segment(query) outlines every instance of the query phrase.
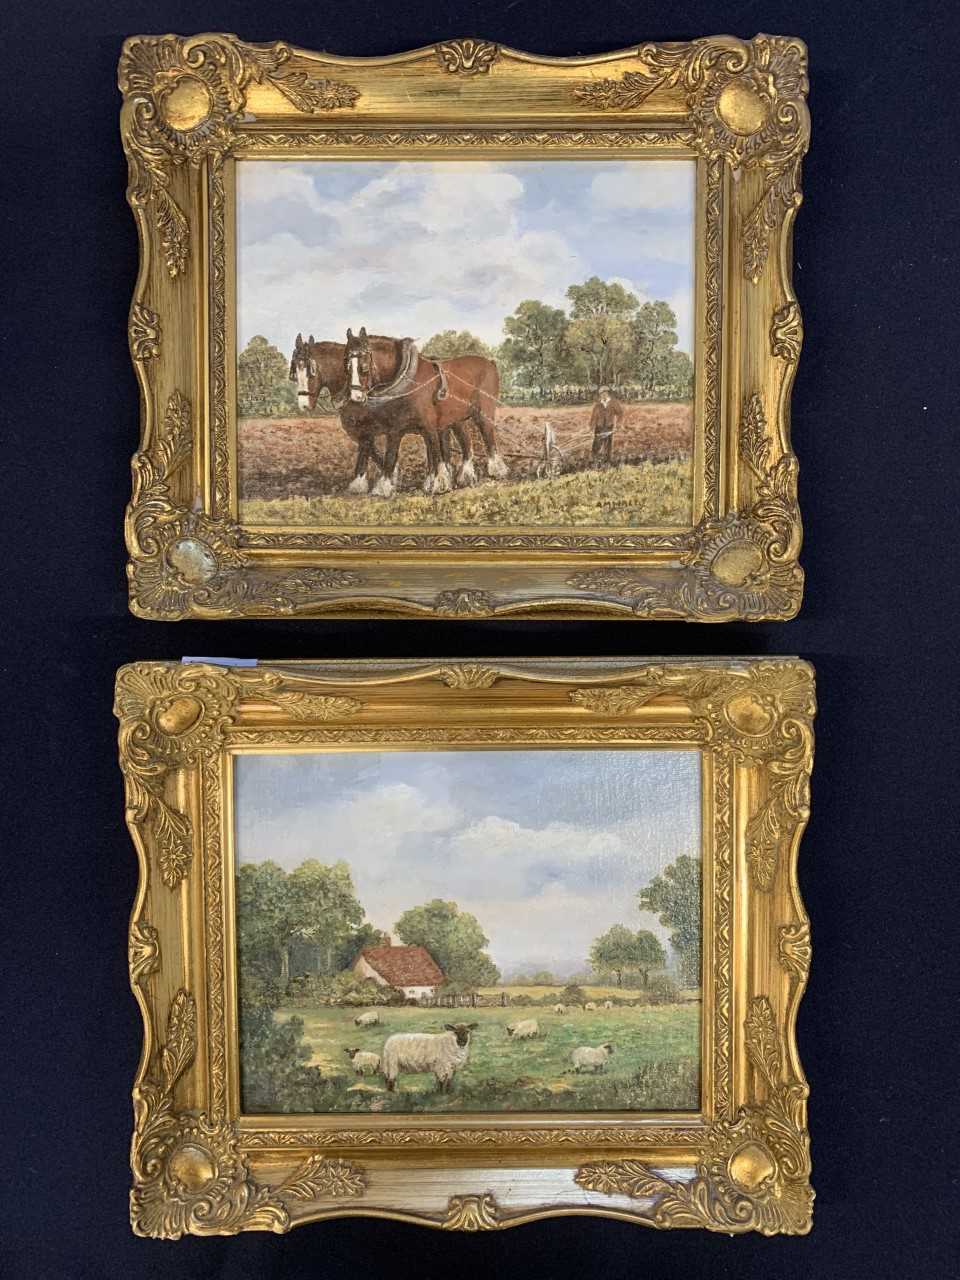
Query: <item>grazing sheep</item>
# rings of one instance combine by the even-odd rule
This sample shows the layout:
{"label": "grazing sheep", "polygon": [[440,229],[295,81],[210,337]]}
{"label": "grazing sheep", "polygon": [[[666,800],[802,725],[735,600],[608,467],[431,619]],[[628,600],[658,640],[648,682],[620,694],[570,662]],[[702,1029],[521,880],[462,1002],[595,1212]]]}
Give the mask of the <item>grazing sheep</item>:
{"label": "grazing sheep", "polygon": [[384,1044],[382,1054],[382,1067],[388,1091],[394,1091],[397,1078],[403,1072],[433,1072],[439,1089],[449,1091],[454,1073],[466,1064],[468,1058],[470,1033],[480,1024],[475,1023],[467,1024],[446,1024],[442,1034],[418,1033],[402,1033],[391,1035]]}
{"label": "grazing sheep", "polygon": [[520,1040],[540,1037],[539,1026],[537,1020],[530,1018],[506,1025],[507,1034],[515,1040]]}
{"label": "grazing sheep", "polygon": [[347,1048],[343,1051],[350,1058],[357,1076],[362,1076],[366,1074],[374,1075],[379,1073],[381,1062],[379,1054],[363,1051],[358,1048]]}
{"label": "grazing sheep", "polygon": [[590,1068],[594,1074],[603,1071],[608,1058],[614,1051],[614,1047],[610,1042],[596,1047],[584,1046],[577,1047],[573,1052],[572,1057],[573,1064],[577,1073]]}
{"label": "grazing sheep", "polygon": [[612,1010],[614,1007],[614,1002],[610,999],[608,999],[603,1002],[603,1008],[606,1010]]}
{"label": "grazing sheep", "polygon": [[590,1001],[584,1004],[584,1011],[596,1011],[597,1007],[596,1002]]}
{"label": "grazing sheep", "polygon": [[355,1017],[354,1024],[359,1027],[371,1027],[379,1024],[380,1020],[378,1011],[367,1011]]}
{"label": "grazing sheep", "polygon": [[566,1006],[562,1003],[558,1003],[554,1006],[553,1011],[554,1013],[559,1015],[566,1014],[567,1010]]}

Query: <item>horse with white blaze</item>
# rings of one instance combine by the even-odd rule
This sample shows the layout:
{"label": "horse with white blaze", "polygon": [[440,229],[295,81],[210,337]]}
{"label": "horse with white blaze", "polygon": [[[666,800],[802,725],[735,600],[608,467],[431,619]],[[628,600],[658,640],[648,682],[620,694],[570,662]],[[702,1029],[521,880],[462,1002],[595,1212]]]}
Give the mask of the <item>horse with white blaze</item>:
{"label": "horse with white blaze", "polygon": [[404,1072],[415,1073],[432,1072],[439,1088],[444,1091],[449,1091],[455,1072],[466,1064],[469,1054],[470,1033],[480,1024],[445,1024],[444,1033],[398,1033],[390,1036],[384,1044],[381,1057],[382,1069],[388,1091],[394,1091],[398,1076]]}

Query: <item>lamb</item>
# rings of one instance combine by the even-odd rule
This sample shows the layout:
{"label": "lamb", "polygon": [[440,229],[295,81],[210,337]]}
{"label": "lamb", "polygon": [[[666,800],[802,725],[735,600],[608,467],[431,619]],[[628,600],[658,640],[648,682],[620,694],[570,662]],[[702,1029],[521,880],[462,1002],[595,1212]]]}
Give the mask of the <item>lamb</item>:
{"label": "lamb", "polygon": [[359,1027],[371,1027],[379,1024],[380,1020],[378,1011],[367,1011],[355,1017],[354,1024]]}
{"label": "lamb", "polygon": [[573,1052],[572,1057],[573,1064],[577,1073],[591,1068],[594,1074],[603,1071],[608,1058],[614,1051],[614,1046],[610,1042],[596,1047],[584,1046],[577,1047]]}
{"label": "lamb", "polygon": [[614,1002],[610,999],[608,999],[603,1002],[603,1008],[606,1010],[612,1010],[614,1007]]}
{"label": "lamb", "polygon": [[374,1075],[380,1072],[381,1061],[379,1055],[371,1052],[363,1051],[358,1048],[347,1048],[343,1051],[351,1060],[355,1071],[358,1076],[369,1074]]}
{"label": "lamb", "polygon": [[538,1038],[540,1033],[537,1020],[530,1018],[506,1025],[507,1034],[515,1040],[520,1040],[534,1038]]}
{"label": "lamb", "polygon": [[561,1015],[566,1014],[567,1010],[565,1005],[561,1003],[557,1003],[554,1007],[553,1012],[556,1014]]}
{"label": "lamb", "polygon": [[432,1072],[441,1091],[449,1091],[455,1072],[466,1064],[468,1058],[470,1034],[479,1024],[475,1023],[467,1024],[445,1024],[444,1032],[439,1034],[421,1033],[400,1033],[392,1035],[385,1042],[382,1053],[382,1068],[388,1091],[394,1091],[397,1078],[403,1072]]}
{"label": "lamb", "polygon": [[596,1011],[597,1006],[595,1002],[591,1001],[585,1003],[584,1008],[585,1011]]}

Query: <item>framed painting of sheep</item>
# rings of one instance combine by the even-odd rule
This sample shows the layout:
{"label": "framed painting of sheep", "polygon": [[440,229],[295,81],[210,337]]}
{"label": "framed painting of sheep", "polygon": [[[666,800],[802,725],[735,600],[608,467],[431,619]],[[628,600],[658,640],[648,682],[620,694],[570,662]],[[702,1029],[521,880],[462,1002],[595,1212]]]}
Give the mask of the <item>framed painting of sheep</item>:
{"label": "framed painting of sheep", "polygon": [[142,873],[130,928],[130,977],[147,1029],[134,1094],[132,1225],[140,1234],[173,1236],[288,1226],[337,1214],[379,1213],[452,1229],[498,1228],[556,1212],[603,1212],[653,1225],[788,1233],[808,1230],[812,1198],[805,1114],[807,1092],[793,1036],[810,957],[808,926],[795,882],[812,763],[813,671],[798,660],[680,660],[669,663],[593,660],[132,665],[118,672],[116,698],[129,825]]}
{"label": "framed painting of sheep", "polygon": [[121,54],[122,130],[142,257],[130,318],[130,346],[142,393],[142,429],[126,526],[131,608],[143,617],[274,615],[755,619],[792,617],[801,602],[800,529],[788,404],[803,331],[790,273],[790,244],[808,132],[805,47],[787,37],[714,38],[570,59],[540,58],[479,41],[455,41],[386,59],[349,59],[215,35],[131,37]]}

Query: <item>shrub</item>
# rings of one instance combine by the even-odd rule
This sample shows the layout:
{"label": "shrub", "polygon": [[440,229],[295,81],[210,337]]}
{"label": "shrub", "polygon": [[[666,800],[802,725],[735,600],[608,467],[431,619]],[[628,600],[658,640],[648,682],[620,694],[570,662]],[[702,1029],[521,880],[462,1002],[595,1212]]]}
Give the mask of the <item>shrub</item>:
{"label": "shrub", "polygon": [[587,1003],[587,997],[585,992],[581,986],[574,984],[570,984],[565,987],[556,1000],[561,1003],[568,1005],[581,1005]]}
{"label": "shrub", "polygon": [[679,987],[674,978],[667,974],[657,974],[652,977],[646,990],[648,1002],[652,1004],[663,1004],[676,1003],[679,997]]}
{"label": "shrub", "polygon": [[303,1042],[303,1021],[295,1016],[282,1023],[277,1023],[271,1010],[261,1005],[241,1005],[240,1052],[242,1105],[246,1112],[310,1112],[328,1109],[332,1092],[339,1092],[339,1080],[325,1080],[319,1068],[306,1065],[311,1055],[310,1047]]}
{"label": "shrub", "polygon": [[510,996],[509,1001],[511,1006],[529,1007],[535,1003],[534,998],[524,992]]}

